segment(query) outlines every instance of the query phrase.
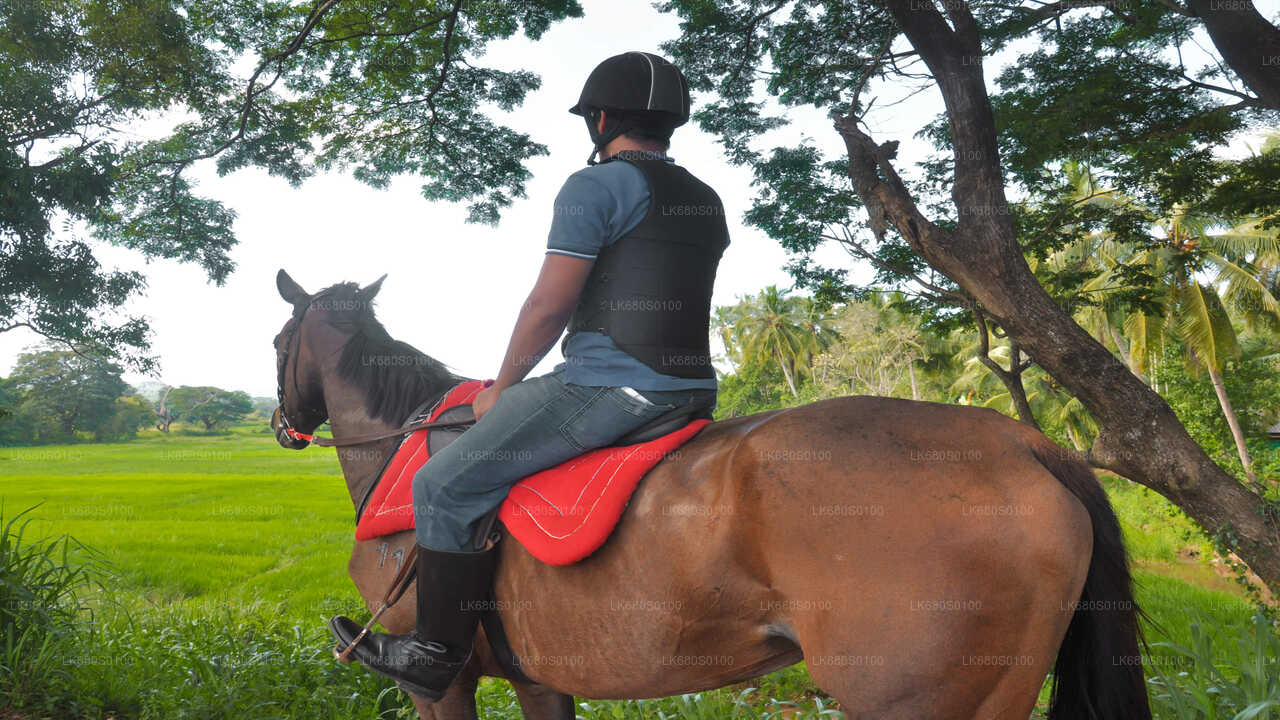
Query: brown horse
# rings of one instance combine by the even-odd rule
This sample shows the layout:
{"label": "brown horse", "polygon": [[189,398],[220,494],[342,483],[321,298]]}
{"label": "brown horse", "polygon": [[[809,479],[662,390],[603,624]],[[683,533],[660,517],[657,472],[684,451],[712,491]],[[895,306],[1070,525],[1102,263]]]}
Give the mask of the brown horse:
{"label": "brown horse", "polygon": [[[1149,718],[1129,572],[1117,520],[1090,468],[1030,427],[987,409],[872,397],[845,397],[715,422],[646,475],[612,537],[594,554],[573,566],[546,566],[509,537],[502,545],[494,599],[509,640],[531,682],[512,683],[527,719],[572,720],[574,698],[644,698],[703,690],[744,681],[805,659],[814,682],[837,699],[850,718],[919,720],[1026,719],[1050,670],[1056,679],[1049,717],[1059,720],[1143,720]],[[328,418],[335,439],[397,428],[413,408],[462,380],[425,355],[389,337],[369,308],[379,285],[340,284],[309,296],[281,270],[277,285],[295,312],[276,339],[281,405],[272,421],[285,448],[306,447],[281,433],[281,414],[307,434]],[[355,544],[349,574],[372,609],[414,540],[408,532]],[[414,701],[423,718],[474,719],[477,678],[503,674],[482,632],[468,668],[440,702]],[[353,503],[361,501],[394,439],[338,450]],[[387,630],[404,633],[413,626],[414,599],[407,595],[382,618]]]}

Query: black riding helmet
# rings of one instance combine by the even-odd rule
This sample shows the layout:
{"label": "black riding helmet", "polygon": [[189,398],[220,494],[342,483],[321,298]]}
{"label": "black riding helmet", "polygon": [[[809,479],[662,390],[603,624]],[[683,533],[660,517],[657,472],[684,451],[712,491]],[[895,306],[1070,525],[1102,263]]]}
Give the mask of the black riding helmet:
{"label": "black riding helmet", "polygon": [[[611,57],[600,63],[589,75],[578,101],[569,111],[585,118],[591,138],[596,147],[588,161],[593,165],[595,155],[618,136],[641,125],[657,125],[668,132],[686,123],[690,112],[690,97],[687,82],[678,68],[660,56],[643,52],[629,52]],[[596,122],[600,110],[608,110],[604,132],[597,131]]]}

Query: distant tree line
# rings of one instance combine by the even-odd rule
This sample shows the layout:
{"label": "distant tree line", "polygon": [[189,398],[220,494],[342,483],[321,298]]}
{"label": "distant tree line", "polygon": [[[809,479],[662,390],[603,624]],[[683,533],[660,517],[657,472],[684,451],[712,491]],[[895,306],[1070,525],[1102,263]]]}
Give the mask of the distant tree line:
{"label": "distant tree line", "polygon": [[[1017,356],[1016,344],[987,330],[985,338],[966,326],[932,322],[914,311],[910,296],[898,291],[869,291],[859,299],[824,307],[814,300],[771,286],[714,311],[713,328],[723,343],[730,372],[721,376],[717,416],[732,417],[846,395],[871,395],[985,406],[1030,422],[1064,445],[1086,452],[1099,431],[1096,421],[1080,401],[1042,369]],[[1216,289],[1207,283],[1199,291],[1209,300],[1211,333],[1197,333],[1197,313],[1171,307],[1139,321],[1087,307],[1079,310],[1081,324],[1088,327],[1169,403],[1190,434],[1218,464],[1273,497],[1280,498],[1280,450],[1268,438],[1267,431],[1280,417],[1280,334],[1262,317],[1236,311],[1230,304],[1214,300]],[[1110,256],[1092,247],[1085,257]],[[1203,242],[1226,242],[1230,233]],[[1212,349],[1216,349],[1216,366],[1208,364]]]}
{"label": "distant tree line", "polygon": [[231,391],[209,386],[170,386],[153,384],[147,393],[134,388],[122,379],[121,365],[69,351],[46,346],[20,355],[9,378],[0,379],[0,445],[129,440],[135,437],[140,429],[151,427],[168,434],[175,422],[186,422],[210,433],[243,420],[262,404],[242,391]]}

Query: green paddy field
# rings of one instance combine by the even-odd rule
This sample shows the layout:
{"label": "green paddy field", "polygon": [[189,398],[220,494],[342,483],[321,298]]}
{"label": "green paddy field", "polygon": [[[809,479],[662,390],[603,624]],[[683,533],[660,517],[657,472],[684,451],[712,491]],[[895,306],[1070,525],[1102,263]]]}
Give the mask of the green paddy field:
{"label": "green paddy field", "polygon": [[[416,718],[402,693],[371,674],[332,662],[324,620],[339,611],[367,615],[344,570],[353,534],[353,511],[332,450],[314,447],[298,453],[280,449],[266,428],[245,426],[223,435],[150,434],[130,443],[0,449],[0,498],[5,522],[26,510],[24,540],[67,535],[90,549],[73,551],[70,562],[90,562],[94,584],[81,593],[86,605],[83,633],[51,642],[49,648],[14,651],[12,638],[0,658],[0,673],[8,673],[0,710],[21,718],[253,718]],[[1155,494],[1120,479],[1107,479],[1108,490],[1121,517],[1137,571],[1139,601],[1154,623],[1147,628],[1148,641],[1194,646],[1193,627],[1210,628],[1208,650],[1229,665],[1241,650],[1231,634],[1252,629],[1254,610],[1231,572],[1216,561],[1210,544],[1181,513]],[[642,718],[815,717],[829,715],[833,703],[812,686],[801,664],[755,683],[700,695],[639,702],[581,702],[581,718]],[[519,718],[514,696],[502,681],[486,681],[480,695],[482,718]],[[1191,660],[1171,649],[1157,646],[1148,661],[1172,677],[1191,670]],[[1276,671],[1263,637],[1260,672]],[[1280,711],[1263,708],[1254,718],[1280,718]],[[1198,717],[1162,711],[1161,718]]]}

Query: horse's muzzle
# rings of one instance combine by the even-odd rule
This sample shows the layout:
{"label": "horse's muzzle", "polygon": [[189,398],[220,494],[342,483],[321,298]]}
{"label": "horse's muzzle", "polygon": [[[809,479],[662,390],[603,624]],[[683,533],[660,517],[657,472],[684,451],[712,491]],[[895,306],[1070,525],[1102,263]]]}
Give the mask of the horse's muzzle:
{"label": "horse's muzzle", "polygon": [[273,413],[271,419],[271,425],[278,443],[285,449],[300,450],[309,446],[309,441],[291,436],[280,419],[281,415],[281,408],[277,407]]}

